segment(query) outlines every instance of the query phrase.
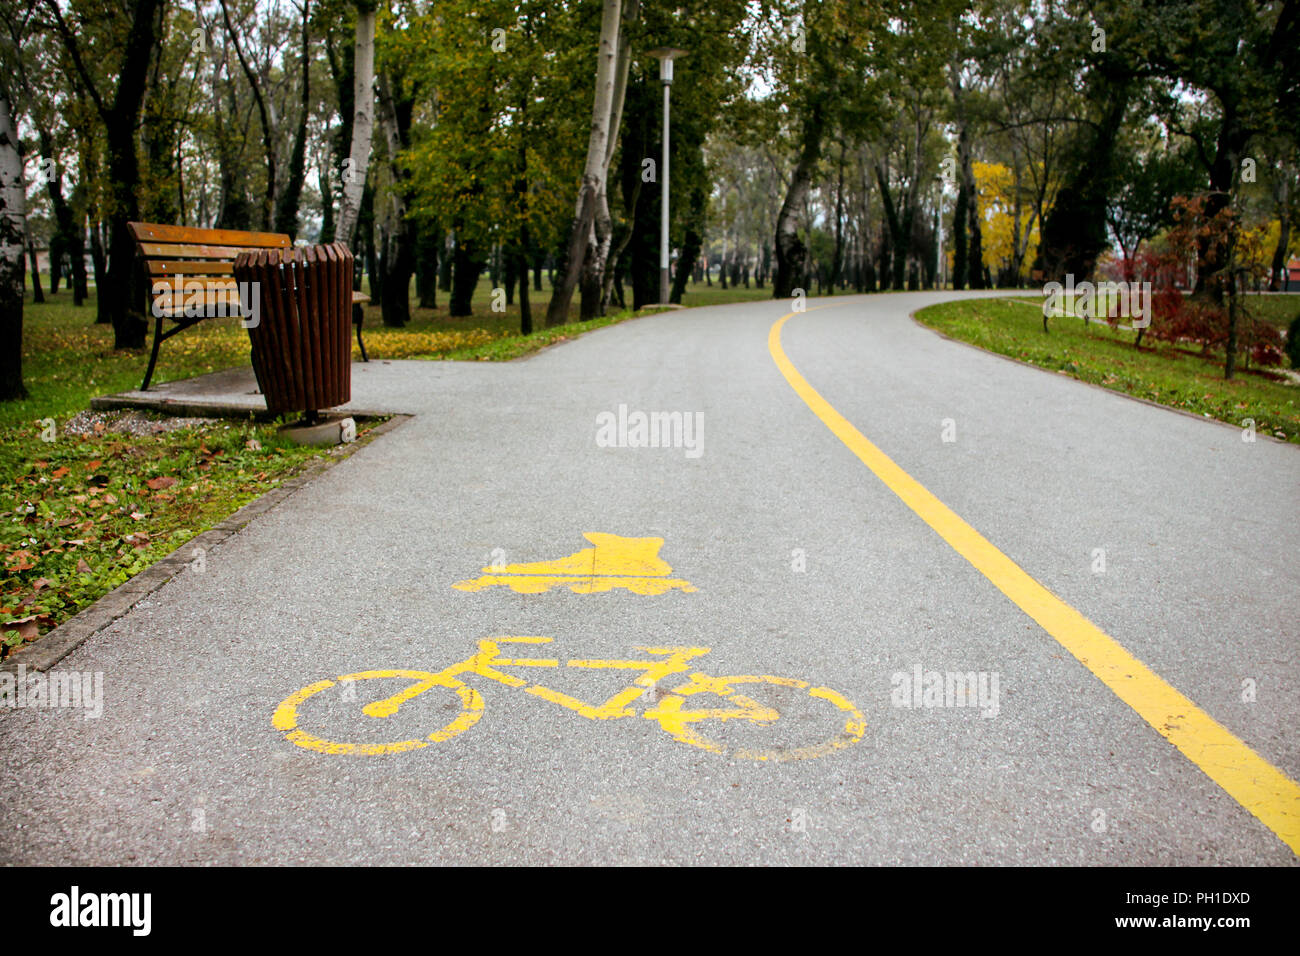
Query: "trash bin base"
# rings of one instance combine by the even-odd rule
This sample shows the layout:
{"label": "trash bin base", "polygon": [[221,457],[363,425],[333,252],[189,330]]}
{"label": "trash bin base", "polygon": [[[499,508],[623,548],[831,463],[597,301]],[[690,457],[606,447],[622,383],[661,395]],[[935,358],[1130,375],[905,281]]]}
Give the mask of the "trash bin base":
{"label": "trash bin base", "polygon": [[318,421],[309,424],[295,423],[282,426],[276,431],[281,435],[299,444],[317,446],[330,446],[347,443],[356,440],[356,428],[355,421],[352,417],[340,414],[322,415]]}

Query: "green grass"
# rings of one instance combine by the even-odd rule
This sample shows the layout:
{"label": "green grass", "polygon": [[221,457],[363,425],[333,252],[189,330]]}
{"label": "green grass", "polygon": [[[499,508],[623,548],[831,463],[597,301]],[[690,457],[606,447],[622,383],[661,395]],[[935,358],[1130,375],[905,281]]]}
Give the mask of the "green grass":
{"label": "green grass", "polygon": [[1300,316],[1300,295],[1257,295],[1251,294],[1244,297],[1244,301],[1247,311],[1256,318],[1285,330],[1293,320]]}
{"label": "green grass", "polygon": [[[1283,381],[1277,373],[1241,369],[1233,381],[1224,381],[1221,354],[1204,356],[1163,344],[1137,349],[1132,345],[1133,333],[1094,323],[1087,325],[1070,316],[1051,319],[1049,333],[1042,332],[1041,298],[971,300],[931,306],[916,313],[920,322],[954,338],[1044,368],[1111,389],[1239,426],[1247,419],[1254,419],[1256,430],[1300,443],[1300,387]],[[1283,315],[1285,310],[1272,304],[1277,297],[1259,297],[1270,315]],[[1283,300],[1284,306],[1298,301]]]}
{"label": "green grass", "polygon": [[272,427],[225,423],[205,428],[181,429],[164,435],[139,437],[110,433],[89,437],[60,436],[50,443],[4,428],[0,465],[0,583],[0,637],[6,650],[33,640],[294,473],[322,452],[278,440]]}

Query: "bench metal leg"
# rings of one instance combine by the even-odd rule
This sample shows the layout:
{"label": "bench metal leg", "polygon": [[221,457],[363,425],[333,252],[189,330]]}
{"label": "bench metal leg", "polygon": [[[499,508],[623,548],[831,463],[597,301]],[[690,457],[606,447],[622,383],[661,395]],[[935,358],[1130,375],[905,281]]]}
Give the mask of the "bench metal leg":
{"label": "bench metal leg", "polygon": [[155,323],[155,330],[151,355],[140,391],[147,391],[155,368],[160,346],[162,333],[162,316],[157,316]]}
{"label": "bench metal leg", "polygon": [[362,323],[359,319],[358,311],[362,308],[358,305],[354,305],[354,322],[356,329],[357,340],[362,356],[363,362],[369,361],[362,337]]}

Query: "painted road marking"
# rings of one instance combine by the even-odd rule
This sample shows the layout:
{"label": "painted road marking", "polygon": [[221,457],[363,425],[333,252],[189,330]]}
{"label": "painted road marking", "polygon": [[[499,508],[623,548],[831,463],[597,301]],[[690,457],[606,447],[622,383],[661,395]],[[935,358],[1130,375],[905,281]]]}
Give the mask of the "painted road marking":
{"label": "painted road marking", "polygon": [[460,590],[474,592],[495,586],[503,586],[524,594],[544,593],[555,587],[567,586],[573,593],[588,594],[623,589],[642,595],[660,595],[674,589],[689,593],[698,590],[686,580],[669,578],[673,568],[658,556],[665,539],[656,537],[632,538],[590,531],[582,535],[594,545],[557,560],[510,564],[502,568],[484,567],[482,577],[457,582],[453,587]]}
{"label": "painted road marking", "polygon": [[[649,659],[570,659],[565,667],[579,669],[638,670],[641,674],[600,704],[589,703],[568,694],[498,670],[503,667],[560,668],[559,658],[503,658],[500,644],[549,644],[550,637],[529,636],[482,639],[476,652],[438,672],[403,670],[372,670],[314,682],[284,699],[272,717],[273,726],[295,745],[324,754],[376,755],[406,752],[449,740],[474,726],[483,715],[483,696],[458,678],[471,673],[519,690],[595,721],[637,716],[631,706],[655,690],[658,700],[641,716],[655,721],[676,741],[711,752],[760,761],[780,761],[818,757],[861,741],[866,725],[861,712],[838,692],[795,679],[765,675],[733,675],[717,677],[691,670],[690,662],[711,652],[709,648],[680,646],[638,647]],[[358,715],[379,719],[393,717],[404,704],[436,687],[458,694],[462,710],[451,722],[427,736],[382,743],[356,743],[332,740],[309,732],[300,726],[300,709],[315,696],[345,682],[398,678],[412,682],[389,697],[357,707]],[[829,725],[840,724],[831,739],[801,747],[739,748],[732,750],[702,734],[696,726],[708,721],[741,721],[767,728],[782,717],[780,712],[736,691],[746,685],[764,685],[801,690],[809,699],[828,702],[835,711],[820,710]],[[720,697],[727,706],[686,710],[687,699],[698,693]],[[686,682],[665,692],[659,689],[660,682],[676,674],[686,674]]]}
{"label": "painted road marking", "polygon": [[796,313],[791,312],[774,323],[769,332],[769,351],[786,380],[823,423],[892,491],[954,549],[1064,647],[1148,723],[1293,850],[1300,854],[1300,787],[1082,615],[1035,580],[875,446],[816,391],[790,362],[781,345],[781,329]]}

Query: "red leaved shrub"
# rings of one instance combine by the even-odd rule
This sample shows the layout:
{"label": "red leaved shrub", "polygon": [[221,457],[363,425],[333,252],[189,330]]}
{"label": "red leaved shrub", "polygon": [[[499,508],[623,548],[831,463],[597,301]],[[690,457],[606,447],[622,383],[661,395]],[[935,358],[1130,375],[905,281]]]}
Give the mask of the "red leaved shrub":
{"label": "red leaved shrub", "polygon": [[[1237,226],[1235,211],[1228,207],[1207,220],[1204,214],[1205,196],[1176,197],[1173,201],[1175,225],[1168,232],[1161,248],[1148,247],[1140,252],[1133,263],[1134,273],[1152,286],[1151,323],[1146,333],[1150,338],[1171,343],[1199,346],[1203,352],[1226,347],[1230,326],[1228,272],[1220,269],[1213,277],[1224,291],[1222,305],[1209,296],[1188,298],[1177,286],[1187,278],[1187,264],[1196,259],[1203,241],[1208,240],[1209,259],[1213,261],[1232,246]],[[1274,366],[1282,363],[1282,338],[1277,328],[1254,317],[1246,306],[1246,297],[1237,294],[1237,350],[1246,362],[1264,366]]]}

